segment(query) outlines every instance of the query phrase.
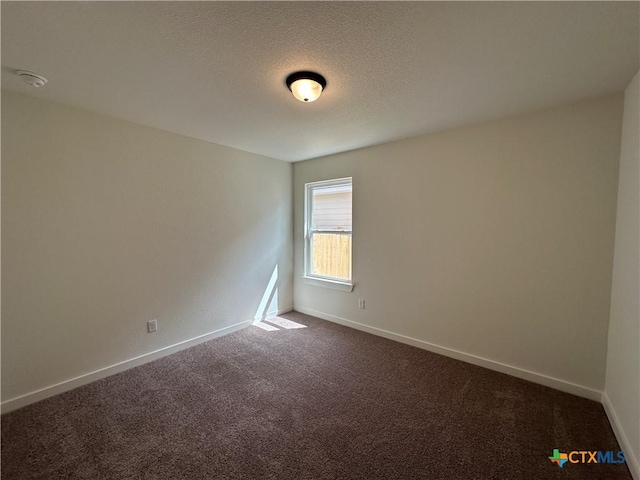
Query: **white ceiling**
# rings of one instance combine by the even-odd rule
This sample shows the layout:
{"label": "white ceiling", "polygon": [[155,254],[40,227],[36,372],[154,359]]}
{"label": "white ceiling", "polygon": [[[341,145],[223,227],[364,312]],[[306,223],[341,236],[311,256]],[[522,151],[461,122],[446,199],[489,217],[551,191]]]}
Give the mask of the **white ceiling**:
{"label": "white ceiling", "polygon": [[[2,39],[2,87],[290,162],[367,146],[483,120],[497,118],[624,89],[639,67],[639,2],[227,2],[1,2]],[[296,101],[283,83],[288,73],[305,69],[315,70],[327,77],[327,88],[319,100],[309,105]],[[39,90],[26,86],[12,73],[16,69],[32,70],[50,78],[47,86]]]}

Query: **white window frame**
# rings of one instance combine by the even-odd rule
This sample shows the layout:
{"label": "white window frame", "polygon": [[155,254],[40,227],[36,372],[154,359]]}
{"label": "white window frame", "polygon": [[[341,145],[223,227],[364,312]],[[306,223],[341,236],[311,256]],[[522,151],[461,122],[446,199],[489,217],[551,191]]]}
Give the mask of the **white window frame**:
{"label": "white window frame", "polygon": [[[304,235],[304,273],[303,278],[305,283],[317,286],[327,287],[349,292],[353,291],[353,226],[351,232],[347,232],[330,230],[315,230],[311,228],[312,204],[312,192],[314,188],[320,187],[343,186],[350,185],[353,193],[353,177],[345,177],[343,178],[305,183]],[[346,280],[339,278],[320,275],[312,273],[312,233],[330,233],[348,235],[352,236],[352,250],[350,270],[350,279]],[[352,218],[353,216],[353,207],[352,209]]]}

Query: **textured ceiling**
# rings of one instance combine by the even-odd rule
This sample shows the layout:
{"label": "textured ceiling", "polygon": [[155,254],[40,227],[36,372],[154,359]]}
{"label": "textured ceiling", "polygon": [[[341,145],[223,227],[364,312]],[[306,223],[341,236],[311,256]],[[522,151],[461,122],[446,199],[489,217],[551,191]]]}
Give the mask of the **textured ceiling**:
{"label": "textured ceiling", "polygon": [[[385,142],[473,122],[505,116],[622,90],[639,68],[639,2],[211,2],[2,2],[2,87],[279,159],[296,161]],[[302,69],[319,71],[329,81],[323,96],[311,105],[296,101],[283,84],[288,73]],[[11,72],[16,69],[33,70],[50,78],[46,87],[39,90],[26,86]]]}

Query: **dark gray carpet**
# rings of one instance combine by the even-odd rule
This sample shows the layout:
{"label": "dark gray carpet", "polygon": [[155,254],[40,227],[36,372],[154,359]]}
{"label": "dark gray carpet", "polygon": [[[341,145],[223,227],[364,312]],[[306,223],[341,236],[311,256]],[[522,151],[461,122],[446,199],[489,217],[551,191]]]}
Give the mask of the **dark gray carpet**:
{"label": "dark gray carpet", "polygon": [[561,469],[547,459],[554,450],[619,450],[601,404],[307,316],[293,312],[283,316],[308,327],[300,329],[266,331],[254,326],[4,415],[2,419],[2,479],[385,479],[631,479],[626,465],[568,464]]}

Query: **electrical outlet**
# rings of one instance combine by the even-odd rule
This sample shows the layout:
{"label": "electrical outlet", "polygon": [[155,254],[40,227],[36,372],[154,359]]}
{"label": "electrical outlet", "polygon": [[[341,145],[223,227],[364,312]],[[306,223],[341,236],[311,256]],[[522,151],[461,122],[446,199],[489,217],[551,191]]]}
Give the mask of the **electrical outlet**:
{"label": "electrical outlet", "polygon": [[148,333],[156,332],[157,330],[157,321],[155,318],[154,320],[148,321],[147,324],[148,329]]}
{"label": "electrical outlet", "polygon": [[358,305],[359,309],[365,309],[365,300],[363,299],[359,299],[358,301]]}

